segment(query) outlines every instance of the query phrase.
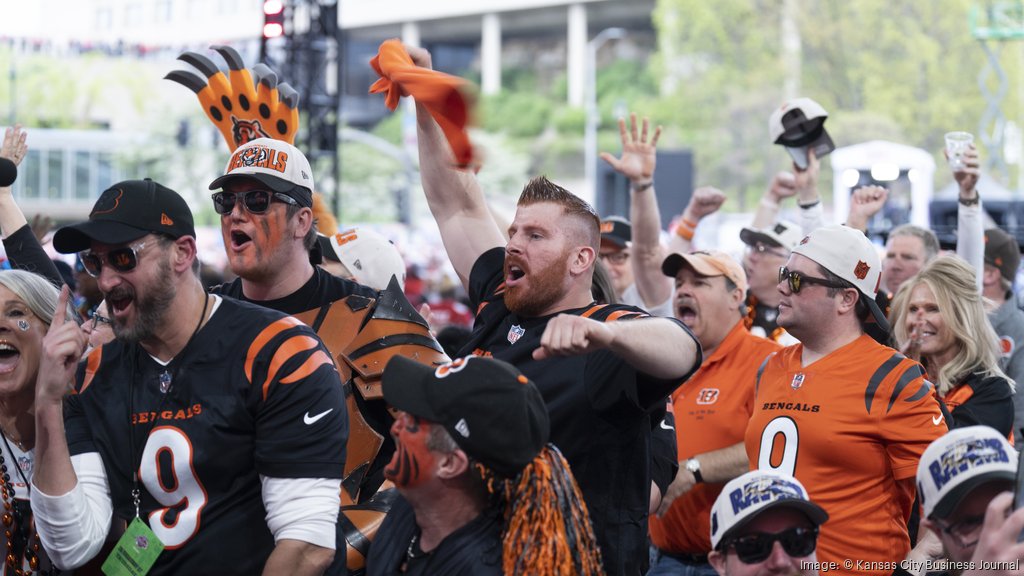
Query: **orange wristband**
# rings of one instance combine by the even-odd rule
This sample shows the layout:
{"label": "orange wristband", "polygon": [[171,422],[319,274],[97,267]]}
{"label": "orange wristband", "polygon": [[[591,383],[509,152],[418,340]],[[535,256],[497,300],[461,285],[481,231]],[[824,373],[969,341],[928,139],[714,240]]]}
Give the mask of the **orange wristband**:
{"label": "orange wristband", "polygon": [[685,220],[684,222],[677,225],[675,231],[678,236],[684,239],[689,241],[693,239],[695,232],[693,228],[685,224]]}

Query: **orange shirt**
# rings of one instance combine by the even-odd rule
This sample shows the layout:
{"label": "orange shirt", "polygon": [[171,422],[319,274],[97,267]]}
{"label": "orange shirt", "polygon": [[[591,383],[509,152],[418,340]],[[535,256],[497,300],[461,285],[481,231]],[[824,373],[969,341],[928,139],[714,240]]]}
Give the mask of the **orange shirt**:
{"label": "orange shirt", "polygon": [[[906,528],[914,496],[913,481],[920,456],[931,441],[948,431],[932,385],[925,380],[920,365],[864,336],[805,367],[801,365],[802,344],[787,347],[767,361],[759,381],[754,410],[746,432],[746,447],[752,468],[774,469],[794,475],[807,488],[809,497],[828,511],[830,518],[821,528],[816,557],[823,562],[863,561],[878,562],[899,562],[911,548]],[[854,569],[843,573],[890,575],[894,570]]]}
{"label": "orange shirt", "polygon": [[[705,359],[699,371],[672,393],[672,405],[675,418],[679,460],[731,446],[743,441],[747,422],[753,407],[755,375],[764,358],[782,348],[776,342],[752,335],[741,320],[733,328],[712,355]],[[724,485],[701,483],[673,502],[667,513],[661,518],[651,515],[649,524],[651,541],[660,549],[669,552],[698,554],[710,552],[710,509]]]}

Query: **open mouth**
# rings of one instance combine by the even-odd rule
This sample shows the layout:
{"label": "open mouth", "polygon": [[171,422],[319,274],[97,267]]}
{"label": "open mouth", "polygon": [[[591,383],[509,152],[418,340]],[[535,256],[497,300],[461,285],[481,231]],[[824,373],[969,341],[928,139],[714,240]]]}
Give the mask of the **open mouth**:
{"label": "open mouth", "polygon": [[6,341],[0,340],[0,374],[10,373],[16,368],[20,358],[20,352],[18,348]]}
{"label": "open mouth", "polygon": [[679,305],[676,309],[676,315],[678,319],[688,326],[696,320],[698,315],[695,309],[687,305]]}
{"label": "open mouth", "polygon": [[118,315],[123,314],[126,309],[131,305],[134,300],[134,296],[130,291],[124,290],[119,290],[105,295],[105,299],[107,303],[108,309],[113,315]]}
{"label": "open mouth", "polygon": [[242,250],[246,245],[252,241],[251,237],[243,232],[235,230],[230,233],[231,248],[235,250]]}
{"label": "open mouth", "polygon": [[506,278],[506,284],[514,284],[525,276],[526,274],[524,270],[518,266],[514,265],[510,265],[507,267]]}

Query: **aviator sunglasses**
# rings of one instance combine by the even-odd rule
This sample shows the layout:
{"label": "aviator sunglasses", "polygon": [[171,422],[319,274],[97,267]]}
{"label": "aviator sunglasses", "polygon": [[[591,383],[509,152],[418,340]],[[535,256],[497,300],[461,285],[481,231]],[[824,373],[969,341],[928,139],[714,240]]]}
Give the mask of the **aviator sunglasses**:
{"label": "aviator sunglasses", "polygon": [[807,276],[800,272],[790,271],[787,267],[783,266],[779,270],[778,282],[788,281],[789,290],[794,294],[799,293],[804,285],[819,285],[832,288],[845,288],[849,287],[838,282],[832,281],[826,279]]}
{"label": "aviator sunglasses", "polygon": [[151,242],[140,242],[124,247],[113,249],[105,253],[98,253],[88,250],[79,253],[79,257],[85,271],[92,277],[99,277],[102,270],[104,260],[116,271],[123,273],[133,270],[138,264],[138,254]]}
{"label": "aviator sunglasses", "polygon": [[217,192],[212,195],[215,210],[218,214],[225,215],[230,214],[233,210],[237,200],[241,200],[242,204],[250,214],[263,214],[269,209],[271,202],[275,200],[295,206],[299,203],[293,198],[282,193],[260,190],[252,190],[238,193],[224,192]]}
{"label": "aviator sunglasses", "polygon": [[808,556],[815,550],[818,528],[794,527],[778,533],[763,533],[751,534],[739,537],[723,545],[723,550],[732,547],[736,552],[738,559],[745,564],[753,564],[764,561],[771,555],[774,542],[778,541],[788,555],[799,558]]}

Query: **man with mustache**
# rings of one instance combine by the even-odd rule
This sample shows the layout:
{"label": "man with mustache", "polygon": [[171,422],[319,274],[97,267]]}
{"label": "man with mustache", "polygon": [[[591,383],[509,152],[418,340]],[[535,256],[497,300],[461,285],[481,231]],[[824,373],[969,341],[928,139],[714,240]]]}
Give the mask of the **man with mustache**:
{"label": "man with mustache", "polygon": [[747,283],[743,267],[725,252],[699,252],[669,255],[662,264],[663,274],[675,280],[674,313],[699,338],[705,358],[700,370],[672,394],[679,468],[661,503],[657,516],[650,519],[651,540],[657,551],[649,576],[674,574],[711,575],[715,572],[707,559],[711,549],[709,518],[712,505],[722,489],[722,484],[750,469],[743,443],[747,420],[753,410],[754,382],[757,370],[765,358],[782,347],[776,342],[751,334],[744,324]]}
{"label": "man with mustache", "polygon": [[[424,191],[450,258],[477,311],[473,336],[462,352],[494,357],[511,363],[538,385],[552,418],[552,442],[563,451],[580,486],[592,518],[607,574],[639,574],[646,555],[646,520],[650,503],[650,411],[700,365],[700,347],[691,333],[676,319],[650,317],[638,308],[618,305],[594,306],[590,287],[600,244],[599,218],[587,203],[541,176],[525,185],[507,242],[489,212],[474,174],[456,169],[441,130],[423,106],[417,103],[418,137]],[[423,49],[406,47],[418,66],[430,67],[430,55]]]}
{"label": "man with mustache", "polygon": [[[43,344],[44,356],[36,391],[37,461],[31,494],[41,540],[60,569],[74,569],[100,552],[114,517],[128,524],[122,547],[160,542],[166,548],[141,571],[151,574],[321,574],[333,558],[348,422],[339,375],[326,349],[310,328],[284,314],[232,299],[207,294],[199,280],[193,217],[181,196],[151,180],[119,182],[100,196],[86,222],[59,229],[53,247],[64,253],[78,253],[104,294],[117,340],[93,351],[79,366],[86,335],[73,323],[53,322]],[[122,548],[108,560],[125,564]]]}

